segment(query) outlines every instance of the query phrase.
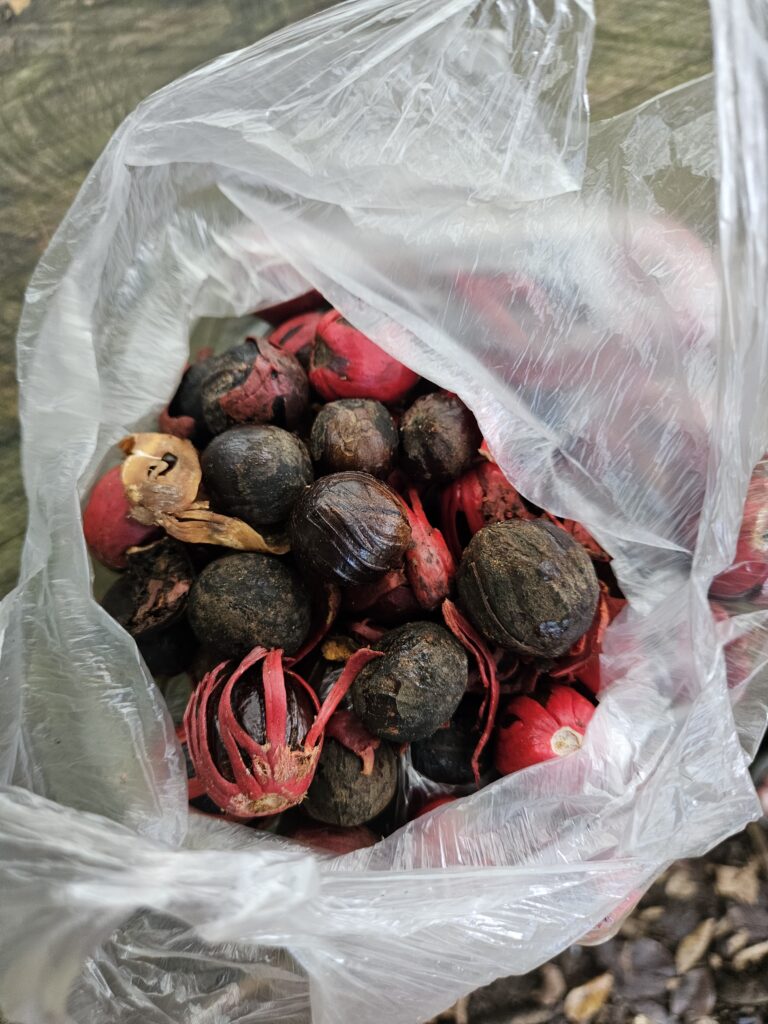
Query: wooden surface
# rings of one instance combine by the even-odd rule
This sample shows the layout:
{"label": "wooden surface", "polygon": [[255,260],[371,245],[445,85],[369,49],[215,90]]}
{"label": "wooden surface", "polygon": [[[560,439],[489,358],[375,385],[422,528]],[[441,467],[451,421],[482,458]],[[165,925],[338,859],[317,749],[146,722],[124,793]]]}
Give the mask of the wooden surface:
{"label": "wooden surface", "polygon": [[[16,580],[25,520],[25,505],[19,465],[19,438],[14,367],[14,339],[26,281],[87,172],[121,119],[148,93],[221,52],[242,47],[289,20],[303,16],[322,5],[309,0],[87,0],[0,0],[0,596],[9,590]],[[590,75],[590,95],[593,118],[612,116],[666,89],[709,71],[711,62],[708,11],[704,0],[597,0],[597,38]]]}

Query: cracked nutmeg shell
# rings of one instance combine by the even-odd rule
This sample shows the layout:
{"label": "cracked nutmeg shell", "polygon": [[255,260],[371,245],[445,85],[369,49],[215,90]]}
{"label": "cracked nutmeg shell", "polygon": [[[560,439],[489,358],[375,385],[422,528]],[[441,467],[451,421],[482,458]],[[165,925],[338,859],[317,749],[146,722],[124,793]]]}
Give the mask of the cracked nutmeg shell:
{"label": "cracked nutmeg shell", "polygon": [[131,548],[127,555],[127,569],[109,589],[102,600],[102,607],[134,637],[144,637],[163,631],[180,618],[185,609],[188,594],[194,578],[192,563],[184,545],[167,537],[143,547]]}
{"label": "cracked nutmeg shell", "polygon": [[514,520],[485,527],[474,536],[465,550],[457,575],[457,584],[462,606],[473,623],[490,641],[520,653],[542,658],[555,658],[564,654],[589,629],[595,614],[599,593],[598,580],[591,560],[585,549],[564,530],[550,522]]}
{"label": "cracked nutmeg shell", "polygon": [[352,691],[355,712],[369,731],[375,735],[394,742],[409,742],[430,736],[454,714],[468,685],[468,662],[464,649],[443,626],[430,622],[420,621],[405,624],[386,633],[373,648],[385,654],[364,666],[354,683]]}
{"label": "cracked nutmeg shell", "polygon": [[399,566],[411,541],[411,530],[403,503],[393,490],[370,474],[359,472],[345,472],[322,477],[306,490],[294,507],[291,519],[291,540],[293,554],[300,565],[311,570],[323,579],[345,585],[357,585],[369,582]]}
{"label": "cracked nutmeg shell", "polygon": [[271,649],[280,648],[290,656],[297,652],[308,635],[311,621],[311,606],[309,594],[296,571],[275,557],[258,553],[239,553],[218,559],[204,568],[190,589],[187,610],[190,623],[200,642],[222,652],[225,657],[242,657],[256,647]]}

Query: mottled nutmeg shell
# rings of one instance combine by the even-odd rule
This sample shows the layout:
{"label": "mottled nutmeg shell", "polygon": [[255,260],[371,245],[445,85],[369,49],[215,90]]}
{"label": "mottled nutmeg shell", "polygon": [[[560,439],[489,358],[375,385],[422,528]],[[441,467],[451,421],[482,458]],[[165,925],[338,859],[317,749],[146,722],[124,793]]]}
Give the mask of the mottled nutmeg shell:
{"label": "mottled nutmeg shell", "polygon": [[358,472],[344,472],[323,477],[306,490],[294,507],[291,519],[291,539],[293,554],[300,566],[313,571],[323,579],[345,585],[356,585],[368,582],[400,565],[411,539],[411,531],[402,501],[388,486],[369,474]]}
{"label": "mottled nutmeg shell", "polygon": [[303,807],[312,818],[329,825],[342,826],[362,825],[380,814],[394,798],[397,785],[397,760],[389,744],[382,743],[375,751],[372,771],[365,775],[360,757],[334,738],[326,738],[313,781],[310,786]]}
{"label": "mottled nutmeg shell", "polygon": [[312,458],[324,473],[330,473],[356,470],[366,472],[378,477],[385,477],[391,468],[399,441],[397,429],[391,415],[380,402],[367,399],[343,399],[326,404],[319,412],[313,425],[310,442]]}
{"label": "mottled nutmeg shell", "polygon": [[386,633],[373,648],[384,653],[384,657],[373,660],[362,669],[353,686],[353,702],[355,712],[370,732],[379,737],[396,742],[409,742],[429,736],[443,723],[450,719],[460,702],[468,684],[468,665],[465,650],[442,626],[428,622],[411,622]]}
{"label": "mottled nutmeg shell", "polygon": [[458,590],[463,608],[476,627],[491,641],[520,653],[543,658],[556,658],[566,653],[591,625],[599,596],[598,579],[587,551],[564,530],[550,522],[513,520],[485,527],[475,535],[465,550],[457,575]]}
{"label": "mottled nutmeg shell", "polygon": [[482,435],[472,414],[457,396],[444,392],[435,392],[417,399],[403,416],[400,426],[400,433],[405,467],[411,475],[426,482],[444,483],[457,477],[469,468],[482,442]]}
{"label": "mottled nutmeg shell", "polygon": [[278,427],[266,425],[245,425],[228,430],[214,438],[202,454],[201,461],[204,487],[214,510],[242,520],[256,528],[273,525],[286,521],[297,499],[313,479],[313,471],[306,445],[294,435]]}
{"label": "mottled nutmeg shell", "polygon": [[311,616],[310,597],[297,572],[275,557],[256,553],[239,553],[218,559],[204,568],[190,590],[187,609],[190,622],[200,642],[222,652],[229,658],[241,658],[258,646],[268,649],[282,648],[289,656],[297,652],[309,632]]}
{"label": "mottled nutmeg shell", "polygon": [[201,385],[203,412],[208,429],[215,435],[238,423],[270,423],[291,429],[299,423],[308,404],[309,388],[307,377],[296,357],[271,345],[266,339],[250,339],[207,361],[208,371]]}
{"label": "mottled nutmeg shell", "polygon": [[136,638],[147,637],[165,630],[182,616],[195,573],[184,545],[170,538],[166,537],[144,547],[131,549],[127,555],[127,569],[105,594],[101,604],[105,610]]}

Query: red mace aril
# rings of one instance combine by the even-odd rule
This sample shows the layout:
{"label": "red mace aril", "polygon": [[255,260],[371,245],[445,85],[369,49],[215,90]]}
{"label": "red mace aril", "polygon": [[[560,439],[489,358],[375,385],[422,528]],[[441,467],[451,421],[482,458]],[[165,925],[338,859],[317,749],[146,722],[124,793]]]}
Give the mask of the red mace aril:
{"label": "red mace aril", "polygon": [[441,523],[444,536],[450,551],[457,560],[461,558],[462,551],[470,539],[485,526],[513,518],[534,519],[534,515],[528,510],[518,492],[509,482],[495,462],[483,461],[447,486],[441,495]]}
{"label": "red mace aril", "polygon": [[499,702],[500,691],[495,659],[484,639],[453,602],[447,599],[442,604],[443,619],[447,627],[465,648],[475,661],[485,695],[479,711],[479,720],[485,719],[485,724],[471,759],[471,765],[475,781],[480,786],[481,768],[480,759],[491,735],[495,723]]}
{"label": "red mace aril", "polygon": [[732,566],[715,578],[710,588],[710,596],[717,598],[736,598],[744,596],[768,581],[768,474],[762,462],[753,474],[747,492],[744,514],[738,537],[735,557]]}
{"label": "red mace aril", "polygon": [[117,570],[124,569],[127,564],[126,552],[131,547],[144,545],[161,536],[162,532],[157,526],[139,522],[131,516],[132,506],[125,492],[121,477],[121,466],[115,466],[104,474],[94,485],[83,513],[83,530],[86,542],[95,558],[109,568]]}
{"label": "red mace aril", "polygon": [[309,378],[312,386],[327,401],[343,398],[371,398],[388,405],[400,401],[419,381],[418,375],[393,358],[348,322],[338,310],[331,310],[323,316],[317,328],[317,337],[310,361]]}
{"label": "red mace aril", "polygon": [[572,753],[581,747],[587,726],[595,711],[594,705],[572,688],[564,685],[556,685],[542,701],[528,696],[514,697],[501,711],[495,735],[494,763],[500,773],[509,774],[538,763]]}
{"label": "red mace aril", "polygon": [[297,358],[286,351],[277,348],[266,339],[249,337],[240,345],[234,347],[209,362],[210,369],[202,384],[202,402],[206,424],[212,433],[217,434],[239,423],[270,423],[292,431],[300,424],[310,398],[307,376]]}
{"label": "red mace aril", "polygon": [[317,327],[324,314],[317,312],[310,312],[292,318],[283,323],[270,334],[267,339],[273,346],[296,357],[304,369],[308,369],[312,349],[315,341]]}
{"label": "red mace aril", "polygon": [[359,651],[351,658],[321,709],[315,692],[298,674],[285,670],[282,651],[255,648],[232,673],[226,661],[207,674],[192,694],[183,719],[190,757],[196,776],[206,793],[225,813],[241,819],[275,814],[300,802],[307,792],[317,765],[327,723],[362,667],[379,654],[368,650]]}
{"label": "red mace aril", "polygon": [[449,595],[456,572],[456,563],[441,533],[429,523],[418,494],[413,487],[407,489],[406,510],[412,533],[412,542],[405,555],[405,569],[408,580],[418,603],[424,609],[433,610]]}
{"label": "red mace aril", "polygon": [[294,298],[256,311],[256,315],[261,319],[266,321],[273,326],[277,327],[292,318],[318,310],[323,305],[325,301],[321,293],[314,289]]}
{"label": "red mace aril", "polygon": [[613,597],[604,583],[599,582],[600,593],[594,619],[586,633],[575,642],[565,656],[557,660],[547,673],[551,678],[566,682],[580,681],[595,694],[599,692],[601,683],[599,659],[606,629],[627,604],[626,599]]}

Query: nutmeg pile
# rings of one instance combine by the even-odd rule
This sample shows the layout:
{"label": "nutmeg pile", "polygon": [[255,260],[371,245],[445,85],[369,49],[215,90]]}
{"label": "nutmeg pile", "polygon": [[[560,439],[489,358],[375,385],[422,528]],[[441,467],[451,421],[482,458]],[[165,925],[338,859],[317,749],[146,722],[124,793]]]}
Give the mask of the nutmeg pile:
{"label": "nutmeg pile", "polygon": [[84,532],[94,558],[119,573],[101,604],[131,636],[166,694],[188,684],[186,707],[176,720],[187,759],[190,801],[198,811],[277,830],[321,851],[337,854],[371,844],[406,820],[520,769],[579,749],[600,689],[599,655],[605,629],[624,604],[606,554],[581,525],[553,517],[522,498],[491,457],[474,416],[455,394],[441,390],[398,363],[315,294],[256,315],[253,334],[219,355],[207,351],[187,369],[155,432],[132,434],[119,444],[125,459],[96,482],[84,512]]}

